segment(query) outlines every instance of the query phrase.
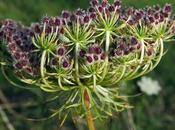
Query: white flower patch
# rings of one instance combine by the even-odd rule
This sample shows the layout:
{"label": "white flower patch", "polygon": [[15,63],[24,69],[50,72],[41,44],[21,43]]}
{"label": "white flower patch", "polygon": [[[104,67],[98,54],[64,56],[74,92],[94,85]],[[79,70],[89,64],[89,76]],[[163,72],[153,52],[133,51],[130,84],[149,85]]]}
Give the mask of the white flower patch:
{"label": "white flower patch", "polygon": [[140,81],[137,82],[138,86],[140,87],[141,91],[147,94],[148,95],[159,95],[157,94],[161,91],[161,87],[158,81],[154,80],[149,77],[142,77]]}

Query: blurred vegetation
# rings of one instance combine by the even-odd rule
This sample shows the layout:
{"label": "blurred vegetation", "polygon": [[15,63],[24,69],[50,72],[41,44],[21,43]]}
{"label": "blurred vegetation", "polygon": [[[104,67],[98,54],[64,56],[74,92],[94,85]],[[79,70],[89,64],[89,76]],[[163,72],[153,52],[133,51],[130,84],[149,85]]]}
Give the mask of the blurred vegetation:
{"label": "blurred vegetation", "polygon": [[[139,130],[175,130],[175,66],[175,45],[172,43],[171,45],[167,45],[167,53],[157,68],[151,74],[147,75],[157,80],[161,83],[162,89],[161,93],[157,96],[148,96],[143,94],[140,96],[129,98],[130,103],[134,106],[134,109],[118,114],[114,114],[114,117],[111,118],[104,122],[97,122],[97,128],[103,130],[133,130],[130,128],[135,127]],[[29,91],[14,87],[7,82],[0,73],[0,91],[1,103],[6,105],[1,105],[3,109],[6,113],[9,119],[11,124],[18,130],[57,130],[60,122],[57,118],[50,119],[45,121],[41,121],[35,122],[24,119],[25,117],[32,118],[38,118],[45,117],[50,114],[47,112],[49,104],[45,101],[53,95],[46,94],[39,90],[33,90]],[[63,9],[73,10],[79,7],[82,8],[87,8],[89,1],[87,0],[0,0],[0,20],[8,18],[18,20],[16,21],[21,21],[27,25],[28,25],[32,22],[38,22],[42,16],[47,14],[52,16],[59,15]],[[145,5],[149,5],[160,4],[161,6],[168,2],[172,4],[175,8],[175,1],[173,0],[122,0],[124,5],[128,6],[141,7],[145,7]],[[127,89],[129,94],[133,95],[141,92],[136,84],[138,79],[128,84]],[[78,127],[82,127],[84,126],[75,126],[70,118],[66,121],[65,126],[62,130],[74,130]],[[3,121],[0,120],[0,130],[7,130],[7,128]],[[84,130],[83,127],[79,130]]]}

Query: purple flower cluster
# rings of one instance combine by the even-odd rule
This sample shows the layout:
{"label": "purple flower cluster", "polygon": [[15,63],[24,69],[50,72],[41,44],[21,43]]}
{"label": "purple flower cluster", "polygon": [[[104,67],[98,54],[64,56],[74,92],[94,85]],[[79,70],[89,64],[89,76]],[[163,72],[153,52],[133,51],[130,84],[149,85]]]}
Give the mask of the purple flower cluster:
{"label": "purple flower cluster", "polygon": [[78,21],[80,24],[81,25],[83,25],[89,23],[91,21],[91,17],[90,16],[86,11],[81,9],[77,9],[74,13],[67,11],[62,11],[62,18],[64,22],[64,24],[68,25],[66,26],[71,26],[72,25],[76,22]]}
{"label": "purple flower cluster", "polygon": [[123,37],[119,38],[116,42],[115,46],[112,48],[114,48],[111,53],[113,54],[111,55],[117,58],[119,58],[123,56],[126,56],[131,53],[140,49],[140,42],[136,39],[138,38],[133,37],[129,38],[128,38]]}
{"label": "purple flower cluster", "polygon": [[80,50],[79,55],[79,56],[85,60],[87,62],[85,63],[92,64],[97,62],[104,61],[106,57],[106,56],[101,46],[98,45],[100,44],[94,44],[90,45],[87,49],[88,50],[82,50],[84,49]]}
{"label": "purple flower cluster", "polygon": [[41,21],[41,23],[33,23],[31,26],[31,28],[35,35],[36,34],[41,34],[43,31],[44,30],[46,34],[47,35],[55,32],[59,33],[63,33],[62,25],[65,23],[64,20],[64,19],[57,17],[52,17],[44,16]]}
{"label": "purple flower cluster", "polygon": [[[56,47],[49,51],[53,53],[47,58],[52,60],[48,61],[47,67],[53,68],[54,67],[58,67],[69,68],[75,59],[75,49],[72,43],[76,41],[80,42],[80,44],[84,44],[84,48],[80,46],[78,49],[79,59],[83,59],[83,64],[92,65],[97,62],[102,61],[107,57],[110,59],[118,57],[127,56],[131,53],[137,52],[141,52],[141,45],[139,37],[128,31],[127,28],[131,30],[136,27],[141,25],[151,30],[154,26],[162,23],[166,23],[170,30],[167,31],[168,35],[172,35],[175,31],[175,26],[174,26],[171,14],[172,12],[172,8],[170,4],[166,4],[162,9],[157,5],[153,7],[147,7],[143,9],[139,9],[129,8],[128,9],[122,8],[120,0],[116,0],[111,4],[106,0],[100,2],[97,0],[91,0],[90,7],[86,10],[78,9],[74,12],[67,11],[63,11],[61,16],[52,17],[46,16],[42,18],[41,22],[37,23],[33,23],[30,27],[26,27],[19,23],[9,20],[2,21],[0,24],[1,27],[0,32],[0,39],[6,40],[6,46],[9,53],[10,53],[13,60],[13,65],[17,70],[24,71],[31,75],[38,74],[39,66],[40,68],[41,51],[51,46],[49,44],[46,48],[38,47],[33,43],[33,39],[35,40],[37,36],[41,37],[44,32],[44,37],[49,37],[55,46]],[[154,52],[154,49],[150,47],[155,43],[154,39],[150,40],[145,40],[146,52],[147,56],[151,56]],[[101,30],[106,30],[106,26],[111,34],[109,40],[111,40],[109,44],[109,52],[106,52],[105,39],[104,41],[103,36],[107,33],[98,31]],[[124,23],[126,24],[125,28],[121,31],[115,31],[118,26]],[[59,36],[61,35],[65,36],[61,39]],[[55,37],[53,41],[52,37]],[[149,45],[146,45],[146,41]],[[102,35],[98,34],[102,33]]]}
{"label": "purple flower cluster", "polygon": [[69,55],[65,54],[67,53],[67,51],[66,47],[62,46],[61,46],[57,48],[56,53],[57,57],[54,57],[51,61],[51,67],[61,67],[65,69],[68,69],[71,65],[72,59]]}
{"label": "purple flower cluster", "polygon": [[2,22],[2,30],[1,34],[6,42],[7,51],[10,53],[14,63],[13,62],[14,67],[18,70],[22,70],[28,73],[33,75],[35,72],[34,68],[32,68],[32,64],[30,61],[31,58],[30,53],[34,48],[34,46],[32,42],[31,35],[32,31],[30,29],[23,26],[19,23],[17,23],[11,20],[6,20]]}
{"label": "purple flower cluster", "polygon": [[51,61],[51,67],[54,67],[52,68],[57,67],[61,67],[65,69],[68,69],[70,67],[71,63],[71,61],[69,57],[62,57],[60,61],[59,58],[53,58]]}
{"label": "purple flower cluster", "polygon": [[125,19],[129,18],[128,23],[130,25],[135,25],[139,23],[139,21],[143,21],[141,22],[144,23],[149,26],[150,25],[158,24],[163,22],[167,20],[171,17],[172,9],[172,8],[170,4],[167,4],[163,7],[165,8],[162,8],[158,5],[157,5],[153,7],[147,7],[143,9],[138,9],[130,8],[125,12],[127,13],[122,14],[123,18]]}
{"label": "purple flower cluster", "polygon": [[100,16],[100,15],[104,16],[102,15],[110,16],[111,14],[115,12],[116,13],[122,12],[121,11],[121,4],[120,0],[114,0],[116,1],[112,4],[109,4],[107,0],[102,1],[102,3],[101,3],[97,0],[92,0],[91,3],[91,5],[88,10],[90,18],[94,19],[98,19]]}

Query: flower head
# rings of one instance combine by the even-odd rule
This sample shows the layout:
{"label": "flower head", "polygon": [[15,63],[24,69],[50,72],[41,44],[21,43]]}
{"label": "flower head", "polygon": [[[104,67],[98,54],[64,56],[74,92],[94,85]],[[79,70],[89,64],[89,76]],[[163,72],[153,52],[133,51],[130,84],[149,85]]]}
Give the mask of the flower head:
{"label": "flower head", "polygon": [[146,93],[146,94],[151,96],[152,95],[159,95],[157,94],[161,91],[161,87],[158,81],[154,80],[149,77],[142,77],[140,81],[137,82],[139,83],[137,83],[140,88],[142,92]]}

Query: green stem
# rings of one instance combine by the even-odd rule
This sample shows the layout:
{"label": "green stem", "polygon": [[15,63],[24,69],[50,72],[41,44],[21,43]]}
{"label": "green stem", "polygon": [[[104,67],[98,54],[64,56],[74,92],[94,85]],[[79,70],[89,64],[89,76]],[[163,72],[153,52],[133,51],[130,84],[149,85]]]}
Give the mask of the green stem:
{"label": "green stem", "polygon": [[100,79],[99,83],[103,81],[108,71],[108,66],[109,58],[108,54],[109,55],[108,53],[110,44],[110,31],[107,31],[106,34],[106,38],[105,51],[106,55],[107,55],[104,63],[105,65],[104,69],[101,80]]}
{"label": "green stem", "polygon": [[106,34],[106,44],[105,51],[107,54],[109,50],[110,40],[110,31],[107,31]]}
{"label": "green stem", "polygon": [[75,48],[75,77],[77,82],[79,86],[82,86],[82,84],[79,77],[79,69],[78,56],[79,47],[79,43],[76,43]]}
{"label": "green stem", "polygon": [[96,130],[95,127],[92,114],[90,110],[90,104],[89,95],[86,89],[84,92],[84,102],[86,109],[87,113],[86,111],[86,119],[89,130]]}
{"label": "green stem", "polygon": [[45,51],[47,50],[43,51],[41,59],[40,68],[41,73],[40,71],[42,79],[42,80],[45,85],[50,88],[52,88],[52,87],[47,81],[45,78],[46,78],[44,73],[45,69],[44,67],[46,60],[47,51]]}

